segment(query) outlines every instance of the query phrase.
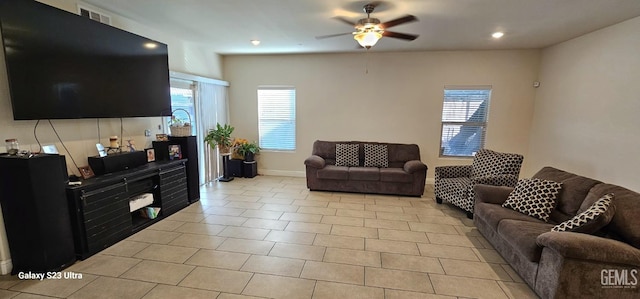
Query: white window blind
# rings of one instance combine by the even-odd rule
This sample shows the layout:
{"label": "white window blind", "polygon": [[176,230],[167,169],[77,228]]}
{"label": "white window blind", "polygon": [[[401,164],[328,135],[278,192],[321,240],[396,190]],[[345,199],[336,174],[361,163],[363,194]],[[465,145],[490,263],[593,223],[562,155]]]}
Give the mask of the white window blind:
{"label": "white window blind", "polygon": [[258,109],[259,145],[262,149],[267,150],[294,151],[296,148],[296,92],[294,87],[268,87],[262,86],[258,88]]}
{"label": "white window blind", "polygon": [[484,147],[489,103],[491,95],[491,86],[477,86],[461,87],[457,86],[455,87],[445,87],[444,96],[442,117],[441,146],[440,156],[448,156],[471,157],[480,149]]}

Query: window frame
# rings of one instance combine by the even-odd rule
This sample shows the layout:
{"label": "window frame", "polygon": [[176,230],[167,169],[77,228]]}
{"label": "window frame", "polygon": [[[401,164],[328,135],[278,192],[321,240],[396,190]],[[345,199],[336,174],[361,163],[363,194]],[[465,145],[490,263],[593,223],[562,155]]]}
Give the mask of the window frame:
{"label": "window frame", "polygon": [[[489,113],[491,100],[493,89],[491,85],[466,85],[462,86],[444,86],[443,93],[440,135],[440,143],[439,158],[457,158],[462,159],[473,158],[477,151],[464,155],[445,154],[445,136],[444,131],[446,126],[460,126],[460,128],[464,127],[465,125],[471,127],[481,127],[481,134],[479,146],[477,150],[483,149],[486,144],[486,137],[489,120]],[[488,95],[484,101],[485,104],[484,121],[469,121],[468,119],[465,121],[449,121],[445,120],[445,113],[447,98],[446,94],[448,90],[477,90],[488,91]],[[471,101],[466,102],[470,103]]]}
{"label": "window frame", "polygon": [[[258,86],[256,96],[257,96],[258,120],[258,143],[262,151],[271,152],[277,152],[294,153],[297,149],[297,91],[294,85],[262,85]],[[293,134],[289,136],[293,140],[292,144],[293,148],[275,147],[269,147],[264,145],[264,142],[262,121],[267,118],[262,117],[261,108],[261,101],[266,100],[261,98],[260,93],[265,90],[288,91],[292,92],[289,104],[289,110],[287,110],[289,117],[283,121],[293,123]]]}

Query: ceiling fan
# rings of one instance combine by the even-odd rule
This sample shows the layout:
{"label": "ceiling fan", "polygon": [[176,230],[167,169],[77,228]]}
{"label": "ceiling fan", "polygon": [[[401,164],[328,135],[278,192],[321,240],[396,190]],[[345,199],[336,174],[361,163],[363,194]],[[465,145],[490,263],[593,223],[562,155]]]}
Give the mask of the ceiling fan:
{"label": "ceiling fan", "polygon": [[412,15],[407,15],[387,22],[381,23],[379,19],[370,17],[370,15],[381,2],[376,2],[363,5],[363,10],[368,16],[359,20],[355,23],[342,17],[336,17],[334,18],[352,26],[356,29],[352,32],[320,36],[315,39],[321,39],[345,35],[353,34],[355,40],[364,48],[369,49],[376,44],[379,39],[383,37],[388,37],[401,39],[409,41],[415,40],[420,35],[400,33],[386,30],[389,28],[409,22],[418,21],[416,17]]}

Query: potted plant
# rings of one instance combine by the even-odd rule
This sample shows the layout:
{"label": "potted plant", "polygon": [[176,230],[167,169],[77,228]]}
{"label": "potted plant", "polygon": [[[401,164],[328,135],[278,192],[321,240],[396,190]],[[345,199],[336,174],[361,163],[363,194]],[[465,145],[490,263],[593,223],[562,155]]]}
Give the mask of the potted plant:
{"label": "potted plant", "polygon": [[213,150],[217,144],[221,154],[224,153],[229,153],[229,147],[231,144],[231,135],[234,129],[235,128],[227,124],[222,126],[217,122],[216,128],[209,131],[204,140]]}
{"label": "potted plant", "polygon": [[248,140],[243,138],[234,138],[231,145],[231,159],[242,160],[244,160],[244,154],[239,151],[242,145],[248,143]]}
{"label": "potted plant", "polygon": [[260,149],[256,141],[252,141],[254,142],[248,142],[240,145],[238,149],[238,152],[243,155],[244,155],[245,159],[245,162],[253,162],[254,160],[254,155],[259,153]]}

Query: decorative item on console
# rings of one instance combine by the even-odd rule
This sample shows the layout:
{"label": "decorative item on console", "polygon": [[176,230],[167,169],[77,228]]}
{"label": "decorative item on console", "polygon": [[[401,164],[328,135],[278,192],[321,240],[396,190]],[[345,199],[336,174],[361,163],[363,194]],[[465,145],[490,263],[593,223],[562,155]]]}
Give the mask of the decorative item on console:
{"label": "decorative item on console", "polygon": [[168,137],[167,134],[156,134],[156,141],[168,141]]}
{"label": "decorative item on console", "polygon": [[127,140],[127,148],[128,148],[130,152],[132,152],[136,151],[135,146],[135,141],[131,139]]}
{"label": "decorative item on console", "polygon": [[5,140],[6,146],[6,150],[9,155],[17,155],[19,151],[19,145],[18,140],[14,138],[10,138]]}
{"label": "decorative item on console", "polygon": [[[192,132],[191,123],[191,117],[187,110],[181,109],[177,109],[172,112],[171,120],[170,118],[169,124],[172,136],[181,137],[187,136],[191,136],[191,130]],[[188,122],[178,118],[175,115],[176,111],[181,111],[185,112],[188,117]]]}

